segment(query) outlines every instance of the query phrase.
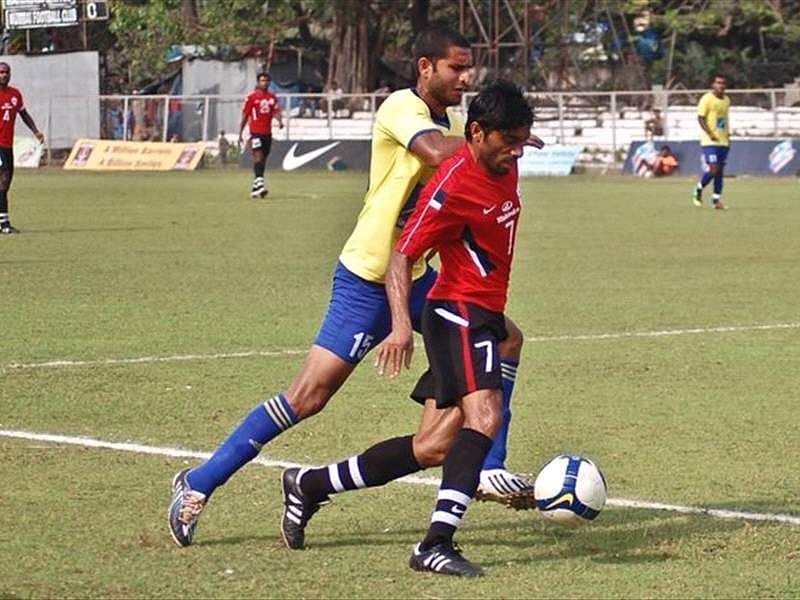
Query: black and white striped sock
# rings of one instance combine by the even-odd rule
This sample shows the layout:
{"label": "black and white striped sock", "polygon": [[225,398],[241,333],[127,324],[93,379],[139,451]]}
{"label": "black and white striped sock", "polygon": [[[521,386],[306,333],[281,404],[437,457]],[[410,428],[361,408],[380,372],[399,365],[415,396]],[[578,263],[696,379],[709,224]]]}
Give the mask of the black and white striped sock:
{"label": "black and white striped sock", "polygon": [[420,467],[413,455],[412,436],[394,438],[378,443],[359,455],[350,457],[346,460],[323,467],[304,471],[300,476],[300,488],[313,499],[321,499],[335,493],[367,487],[376,487],[403,476],[419,471]]}
{"label": "black and white striped sock", "polygon": [[420,549],[427,550],[442,542],[451,542],[455,532],[460,525],[464,515],[475,494],[478,486],[481,468],[492,444],[492,439],[480,432],[472,429],[461,429],[443,464],[443,475],[435,509],[431,518],[431,522],[427,535],[420,545]]}

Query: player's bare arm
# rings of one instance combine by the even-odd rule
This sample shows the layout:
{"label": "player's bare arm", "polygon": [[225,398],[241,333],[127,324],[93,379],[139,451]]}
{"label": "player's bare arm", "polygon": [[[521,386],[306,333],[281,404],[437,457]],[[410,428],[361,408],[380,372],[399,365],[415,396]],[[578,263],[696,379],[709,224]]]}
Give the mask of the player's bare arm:
{"label": "player's bare arm", "polygon": [[391,378],[396,377],[400,372],[403,364],[409,369],[413,352],[413,331],[409,305],[412,282],[412,269],[414,261],[397,251],[393,251],[386,275],[386,293],[391,312],[392,324],[391,332],[384,342],[377,350],[376,365],[379,375],[383,375],[387,369]]}
{"label": "player's bare arm", "polygon": [[709,137],[712,141],[718,141],[718,138],[713,131],[709,128],[707,124],[704,116],[698,116],[698,121],[700,126],[703,130]]}
{"label": "player's bare arm", "polygon": [[464,144],[464,138],[443,135],[440,131],[431,131],[417,136],[408,149],[422,160],[427,166],[436,167],[449,158]]}
{"label": "player's bare arm", "polygon": [[44,137],[43,133],[39,131],[33,119],[25,108],[19,111],[19,116],[34,135],[40,142],[44,142]]}

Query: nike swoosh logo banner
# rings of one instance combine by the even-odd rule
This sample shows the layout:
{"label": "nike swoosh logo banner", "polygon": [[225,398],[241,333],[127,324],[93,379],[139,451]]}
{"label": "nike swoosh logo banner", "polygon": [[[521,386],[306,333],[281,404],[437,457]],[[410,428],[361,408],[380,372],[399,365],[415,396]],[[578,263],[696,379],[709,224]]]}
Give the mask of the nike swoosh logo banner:
{"label": "nike swoosh logo banner", "polygon": [[283,159],[282,166],[283,170],[288,171],[294,170],[306,164],[323,155],[330,150],[341,143],[337,141],[332,143],[308,152],[297,155],[295,153],[299,143],[294,143],[288,151]]}

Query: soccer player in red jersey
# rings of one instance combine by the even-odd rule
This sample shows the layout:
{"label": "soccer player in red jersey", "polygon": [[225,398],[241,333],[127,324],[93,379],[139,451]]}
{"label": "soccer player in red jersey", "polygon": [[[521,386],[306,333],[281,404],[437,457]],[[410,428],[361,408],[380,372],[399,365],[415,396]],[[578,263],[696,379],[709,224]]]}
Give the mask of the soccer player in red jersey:
{"label": "soccer player in red jersey", "polygon": [[[508,82],[495,82],[484,89],[469,105],[465,135],[467,142],[442,165],[426,185],[392,255],[386,278],[386,291],[391,310],[392,331],[378,351],[376,366],[395,377],[404,365],[409,368],[413,350],[412,323],[409,306],[414,262],[433,248],[439,252],[442,270],[427,297],[422,319],[422,330],[429,366],[410,396],[425,406],[417,435],[424,437],[434,423],[446,422],[450,444],[443,463],[443,478],[427,536],[412,551],[410,566],[415,570],[470,577],[482,575],[482,570],[461,555],[452,538],[477,490],[481,469],[502,419],[502,374],[499,345],[509,335],[504,313],[521,206],[518,189],[517,161],[529,139],[533,113],[519,88]],[[333,493],[383,484],[396,477],[399,464],[407,474],[421,469],[410,445],[391,444],[389,439],[362,454],[324,468],[301,471],[293,478],[288,491],[284,474],[284,496],[291,494],[298,502],[288,505],[283,520],[294,518],[306,522]]]}
{"label": "soccer player in red jersey", "polygon": [[9,218],[8,195],[14,172],[14,161],[13,148],[15,121],[18,114],[40,142],[44,142],[44,136],[37,128],[32,118],[24,107],[22,95],[18,89],[9,85],[11,74],[11,68],[6,62],[0,62],[0,234],[9,234],[20,233],[17,229],[11,225]]}
{"label": "soccer player in red jersey", "polygon": [[264,178],[265,164],[271,148],[272,138],[272,120],[277,118],[279,127],[283,129],[283,124],[280,106],[276,95],[268,91],[271,80],[271,76],[267,73],[258,73],[257,78],[257,85],[255,90],[248,95],[243,106],[239,137],[239,146],[243,145],[243,131],[249,121],[250,139],[250,147],[253,158],[253,165],[255,178],[251,190],[251,198],[262,198],[268,194]]}

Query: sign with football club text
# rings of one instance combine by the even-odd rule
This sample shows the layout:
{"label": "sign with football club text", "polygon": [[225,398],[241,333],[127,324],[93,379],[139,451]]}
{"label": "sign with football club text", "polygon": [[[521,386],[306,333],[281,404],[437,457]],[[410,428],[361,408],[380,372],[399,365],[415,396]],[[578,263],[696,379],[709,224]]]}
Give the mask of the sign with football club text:
{"label": "sign with football club text", "polygon": [[78,0],[2,0],[4,23],[7,30],[45,28],[74,26],[79,24]]}
{"label": "sign with football club text", "polygon": [[115,170],[148,171],[193,170],[197,168],[205,150],[205,144],[201,142],[195,143],[133,142],[108,140],[78,139],[64,165],[64,169],[77,170]]}

